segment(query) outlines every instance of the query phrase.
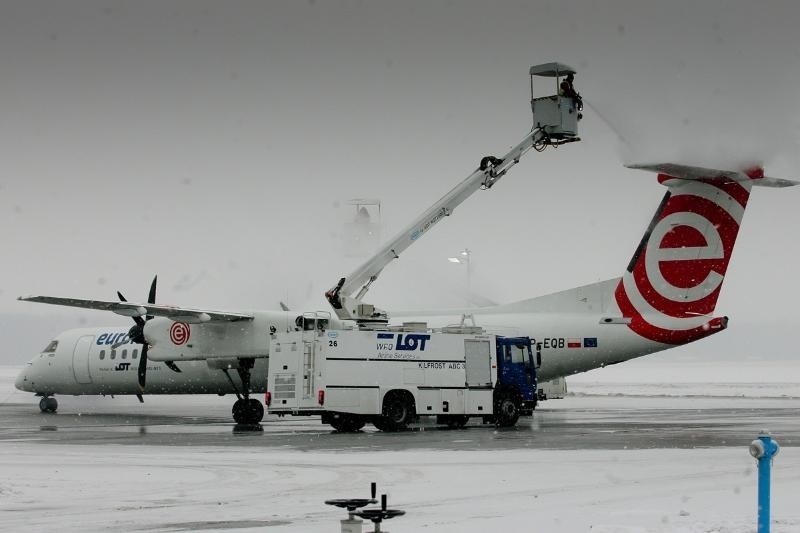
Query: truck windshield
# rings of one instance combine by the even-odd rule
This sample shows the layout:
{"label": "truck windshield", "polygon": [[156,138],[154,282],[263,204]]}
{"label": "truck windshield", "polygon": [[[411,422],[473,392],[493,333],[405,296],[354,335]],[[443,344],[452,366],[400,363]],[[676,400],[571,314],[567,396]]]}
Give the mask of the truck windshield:
{"label": "truck windshield", "polygon": [[511,363],[523,363],[526,361],[526,357],[525,346],[521,345],[516,345],[514,346],[509,346],[508,348],[511,353]]}

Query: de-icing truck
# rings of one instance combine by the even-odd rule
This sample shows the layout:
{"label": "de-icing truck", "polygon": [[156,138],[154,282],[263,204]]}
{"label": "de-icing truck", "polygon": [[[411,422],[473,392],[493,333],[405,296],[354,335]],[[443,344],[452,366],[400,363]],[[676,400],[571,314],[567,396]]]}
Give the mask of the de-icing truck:
{"label": "de-icing truck", "polygon": [[537,401],[536,361],[531,339],[527,337],[508,337],[490,334],[477,327],[458,326],[433,330],[423,323],[406,323],[401,326],[386,326],[372,330],[356,329],[325,329],[329,321],[322,313],[304,319],[304,330],[273,334],[270,346],[270,367],[266,400],[270,413],[282,415],[322,415],[322,421],[341,431],[357,431],[369,422],[382,431],[400,431],[420,416],[435,416],[438,423],[461,428],[471,416],[501,426],[515,426],[520,415],[532,413]]}
{"label": "de-icing truck", "polygon": [[472,416],[500,426],[514,426],[521,414],[533,412],[537,399],[536,369],[541,359],[534,360],[531,338],[492,335],[480,328],[465,326],[466,314],[461,325],[432,330],[424,323],[405,323],[401,326],[389,326],[389,313],[362,300],[385,268],[477,191],[490,189],[528,153],[579,141],[580,99],[556,94],[533,98],[533,77],[558,78],[576,72],[566,64],[552,62],[530,67],[533,128],[503,157],[483,156],[476,170],[428,208],[349,275],[342,277],[325,294],[341,327],[330,329],[330,314],[313,313],[299,318],[295,331],[270,333],[268,388],[265,401],[271,413],[300,415],[317,414],[339,431],[356,431],[369,422],[382,431],[400,430],[421,415],[435,416],[440,423],[459,428]]}

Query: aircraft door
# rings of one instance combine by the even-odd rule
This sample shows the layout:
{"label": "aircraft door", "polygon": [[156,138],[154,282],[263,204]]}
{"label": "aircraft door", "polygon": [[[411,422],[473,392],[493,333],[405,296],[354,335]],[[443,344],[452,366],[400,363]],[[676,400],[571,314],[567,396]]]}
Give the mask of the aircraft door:
{"label": "aircraft door", "polygon": [[77,383],[82,384],[87,384],[92,382],[89,369],[89,351],[94,341],[95,337],[91,335],[79,337],[73,352],[73,363],[72,361],[73,372]]}

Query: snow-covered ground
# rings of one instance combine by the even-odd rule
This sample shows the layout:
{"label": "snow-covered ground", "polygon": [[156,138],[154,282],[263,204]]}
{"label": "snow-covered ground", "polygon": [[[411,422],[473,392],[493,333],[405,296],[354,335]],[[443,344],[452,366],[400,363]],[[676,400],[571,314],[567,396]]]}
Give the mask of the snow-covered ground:
{"label": "snow-covered ground", "polygon": [[[388,493],[390,506],[407,510],[407,515],[385,524],[394,533],[418,531],[457,532],[511,531],[657,533],[741,533],[755,531],[756,468],[745,446],[695,449],[543,450],[530,446],[501,450],[407,449],[400,451],[368,451],[360,449],[303,452],[289,447],[193,446],[191,432],[184,443],[169,446],[52,444],[45,436],[38,441],[0,441],[0,531],[216,531],[335,532],[344,513],[322,503],[327,498],[366,496],[370,480],[378,483],[379,491]],[[742,366],[710,368],[698,363],[696,369],[686,365],[654,364],[644,373],[621,366],[570,378],[571,397],[543,404],[543,409],[589,408],[597,404],[614,405],[622,409],[641,409],[651,405],[685,407],[709,394],[708,404],[733,405],[756,410],[765,403],[796,409],[800,406],[800,366],[787,363],[761,383],[755,368],[736,377]],[[800,532],[800,510],[795,503],[800,492],[800,448],[784,447],[776,460],[773,481],[773,532]],[[8,390],[14,371],[0,371],[0,398],[15,404],[32,401],[30,396]],[[180,412],[189,412],[194,404],[180,398]],[[494,431],[490,428],[471,428],[463,436],[478,431]]]}
{"label": "snow-covered ground", "polygon": [[[530,449],[499,453],[489,450],[450,452],[436,451],[303,453],[287,449],[217,448],[130,446],[72,446],[5,444],[0,447],[0,528],[6,531],[147,531],[226,530],[262,526],[266,532],[336,532],[342,511],[324,505],[322,500],[339,497],[365,497],[370,481],[377,481],[380,491],[388,493],[390,505],[409,512],[388,525],[391,531],[483,532],[487,531],[610,532],[754,532],[756,491],[755,467],[745,448],[685,450],[545,451]],[[800,532],[800,510],[796,505],[800,479],[800,451],[796,448],[783,449],[777,460],[773,483],[775,532]]]}
{"label": "snow-covered ground", "polygon": [[774,361],[702,362],[682,360],[673,361],[664,353],[569,377],[568,382],[569,391],[575,395],[600,395],[664,397],[693,397],[800,398],[800,361]]}

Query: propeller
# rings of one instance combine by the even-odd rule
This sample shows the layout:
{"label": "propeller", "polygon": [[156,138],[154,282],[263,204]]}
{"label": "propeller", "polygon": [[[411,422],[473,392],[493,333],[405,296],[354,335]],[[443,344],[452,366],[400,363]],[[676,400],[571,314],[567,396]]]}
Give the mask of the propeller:
{"label": "propeller", "polygon": [[[128,333],[129,339],[134,343],[143,345],[142,346],[138,369],[138,384],[141,391],[144,391],[146,380],[147,358],[148,344],[144,335],[144,327],[147,321],[152,319],[153,315],[146,315],[144,319],[140,316],[136,316],[132,317],[135,323],[130,329]],[[147,303],[155,305],[157,280],[157,275],[152,281],[148,297]],[[127,302],[127,300],[120,291],[116,291],[121,302]]]}

